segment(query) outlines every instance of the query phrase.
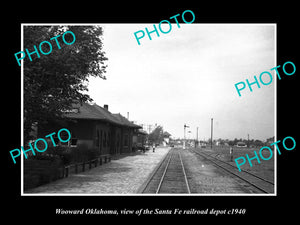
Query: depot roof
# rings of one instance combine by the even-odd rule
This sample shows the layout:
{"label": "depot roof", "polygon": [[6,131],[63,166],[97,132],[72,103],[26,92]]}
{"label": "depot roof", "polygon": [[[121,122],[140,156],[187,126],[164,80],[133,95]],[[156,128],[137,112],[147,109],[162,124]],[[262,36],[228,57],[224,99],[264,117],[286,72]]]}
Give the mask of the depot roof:
{"label": "depot roof", "polygon": [[131,122],[126,118],[119,113],[117,114],[113,114],[114,117],[119,123],[125,125],[123,126],[127,126],[135,128],[142,128],[142,127],[135,124]]}
{"label": "depot roof", "polygon": [[74,104],[72,110],[69,110],[64,113],[64,117],[72,119],[80,119],[99,120],[106,121],[116,125],[125,126],[135,128],[143,128],[131,122],[119,113],[120,114],[113,114],[106,109],[96,104],[80,103],[82,104]]}

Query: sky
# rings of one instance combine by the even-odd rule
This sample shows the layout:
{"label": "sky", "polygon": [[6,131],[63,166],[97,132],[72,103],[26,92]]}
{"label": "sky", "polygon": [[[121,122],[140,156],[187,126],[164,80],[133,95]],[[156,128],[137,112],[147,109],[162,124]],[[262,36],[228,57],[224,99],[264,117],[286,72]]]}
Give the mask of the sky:
{"label": "sky", "polygon": [[[154,24],[100,24],[104,31],[102,38],[104,44],[103,49],[108,57],[106,73],[107,80],[92,77],[89,81],[89,94],[98,105],[108,104],[110,113],[120,113],[126,117],[129,111],[129,119],[138,124],[159,124],[175,138],[184,136],[184,124],[188,125],[186,138],[196,138],[196,130],[198,126],[198,140],[206,140],[210,138],[211,118],[213,118],[213,139],[229,139],[240,138],[247,139],[247,134],[252,139],[258,139],[262,140],[274,136],[275,118],[275,97],[276,75],[269,70],[276,66],[276,28],[274,24],[185,24],[181,22],[179,28],[172,22],[172,30],[167,34],[160,33],[158,38],[155,32],[151,34],[152,40],[146,36],[140,40],[139,46],[133,33],[146,28],[151,31]],[[258,77],[264,71],[268,71],[274,76],[271,84],[258,87],[254,84],[252,93],[247,86],[242,92],[240,98],[234,85],[239,82],[254,81],[254,75]],[[262,77],[266,84],[269,80],[266,75]],[[163,27],[164,31],[169,27]]]}

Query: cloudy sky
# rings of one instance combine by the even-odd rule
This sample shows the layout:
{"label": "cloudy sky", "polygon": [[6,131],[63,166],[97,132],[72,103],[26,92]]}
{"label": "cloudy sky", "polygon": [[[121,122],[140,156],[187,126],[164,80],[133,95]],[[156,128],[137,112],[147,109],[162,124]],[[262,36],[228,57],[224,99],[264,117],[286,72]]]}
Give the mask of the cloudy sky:
{"label": "cloudy sky", "polygon": [[[183,137],[183,127],[185,123],[190,126],[190,137],[196,137],[196,127],[199,127],[199,139],[206,140],[210,137],[210,126],[211,118],[214,118],[214,138],[232,139],[237,138],[247,138],[248,133],[251,139],[264,139],[274,136],[274,126],[275,114],[274,109],[275,99],[275,80],[268,86],[261,85],[260,90],[253,84],[253,93],[247,88],[241,92],[242,96],[238,96],[234,84],[245,80],[254,81],[255,74],[258,78],[260,73],[276,66],[275,55],[276,30],[274,24],[180,24],[180,29],[173,23],[171,32],[167,34],[160,33],[160,38],[153,32],[151,41],[147,36],[140,40],[141,45],[137,44],[134,34],[137,30],[153,29],[153,24],[102,24],[104,31],[103,39],[108,65],[105,81],[99,78],[91,78],[89,84],[89,93],[98,105],[108,104],[111,112],[126,115],[130,112],[130,119],[140,124],[159,124],[174,137]],[[268,78],[264,77],[263,81],[268,82]]]}

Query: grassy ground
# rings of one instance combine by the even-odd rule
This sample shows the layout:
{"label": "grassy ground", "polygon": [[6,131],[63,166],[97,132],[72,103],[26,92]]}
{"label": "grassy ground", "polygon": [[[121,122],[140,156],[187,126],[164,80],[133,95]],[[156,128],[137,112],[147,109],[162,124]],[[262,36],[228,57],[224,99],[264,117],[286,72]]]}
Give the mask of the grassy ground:
{"label": "grassy ground", "polygon": [[[242,170],[245,170],[271,181],[275,181],[274,180],[275,165],[274,152],[272,158],[268,160],[264,160],[260,158],[259,153],[260,148],[250,148],[233,147],[233,158],[232,162],[231,159],[229,151],[229,146],[213,146],[213,149],[209,148],[197,148],[197,150],[202,151],[221,160],[225,161],[232,164],[232,165],[237,166],[235,162],[235,159],[241,157],[245,157],[246,161],[246,163],[245,164],[240,166]],[[252,166],[252,168],[250,165],[246,157],[247,153],[250,159],[255,156],[254,152],[255,150],[258,156],[259,156],[260,162],[260,163],[255,159],[251,160]],[[269,158],[270,154],[269,150],[264,150],[263,149],[262,154],[265,158]],[[242,162],[241,158],[238,162]],[[276,155],[276,150],[275,153]]]}

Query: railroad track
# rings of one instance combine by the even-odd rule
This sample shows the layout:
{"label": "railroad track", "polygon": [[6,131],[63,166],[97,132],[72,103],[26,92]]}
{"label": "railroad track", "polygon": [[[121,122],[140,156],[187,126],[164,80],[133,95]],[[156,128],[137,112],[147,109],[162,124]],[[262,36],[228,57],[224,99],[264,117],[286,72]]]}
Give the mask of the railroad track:
{"label": "railroad track", "polygon": [[163,194],[161,193],[170,194],[182,193],[181,194],[187,193],[187,194],[191,193],[184,165],[181,156],[180,149],[171,149],[164,159],[156,169],[154,173],[150,177],[142,189],[141,193],[150,193]]}
{"label": "railroad track", "polygon": [[229,173],[229,174],[242,180],[259,190],[259,192],[268,193],[274,193],[274,184],[273,182],[256,175],[250,172],[243,170],[240,173],[237,168],[229,163],[226,162],[217,158],[203,152],[199,152],[194,150],[195,149],[188,149],[192,152],[193,152],[198,155],[213,163],[213,165],[222,169]]}

